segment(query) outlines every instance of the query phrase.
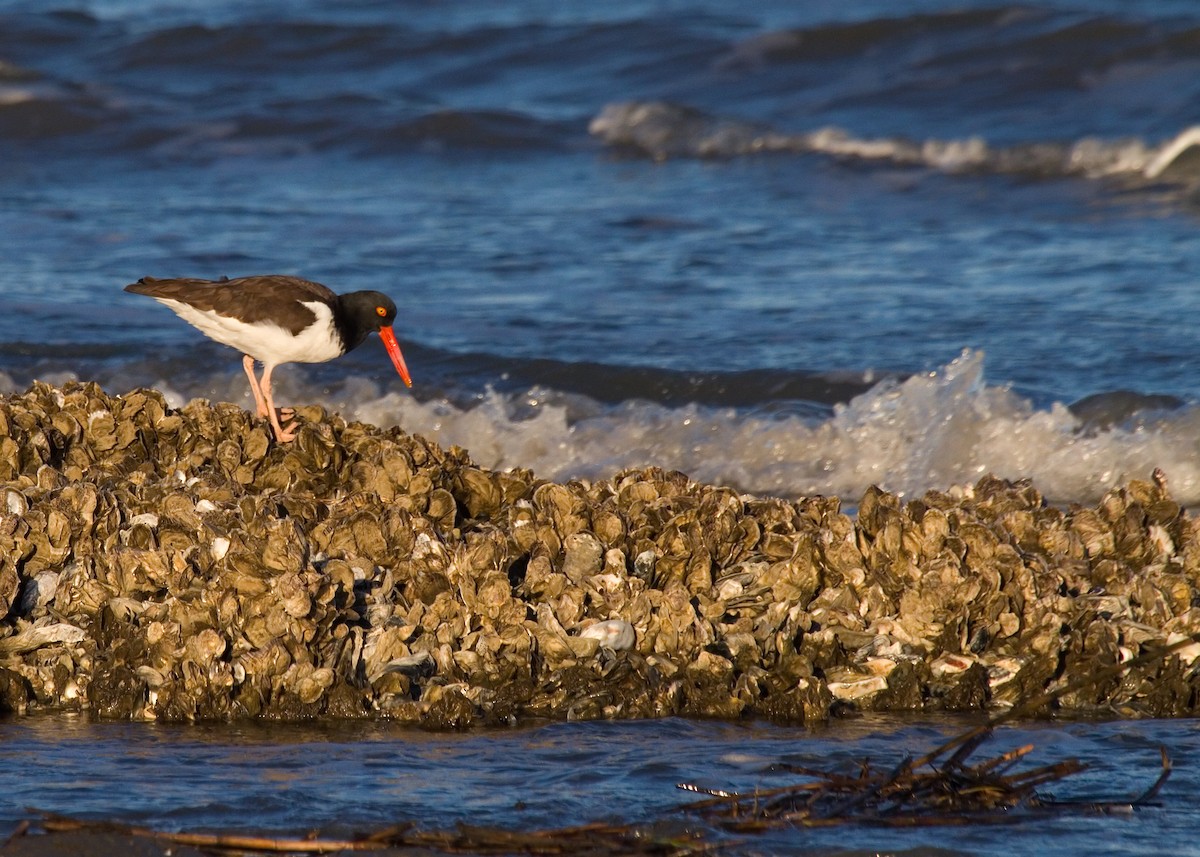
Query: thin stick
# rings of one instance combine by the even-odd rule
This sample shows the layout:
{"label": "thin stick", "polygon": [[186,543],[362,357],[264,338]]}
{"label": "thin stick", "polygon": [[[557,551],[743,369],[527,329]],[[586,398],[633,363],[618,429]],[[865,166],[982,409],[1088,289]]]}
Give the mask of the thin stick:
{"label": "thin stick", "polygon": [[865,789],[850,799],[835,806],[827,813],[823,815],[827,818],[845,818],[848,813],[879,794],[882,790],[896,783],[903,775],[912,772],[911,757],[906,757],[893,770],[889,776],[872,787]]}
{"label": "thin stick", "polygon": [[257,836],[167,832],[111,822],[89,822],[49,813],[43,813],[42,827],[49,831],[104,830],[202,848],[215,848],[280,853],[329,853],[337,851],[347,851],[380,850],[387,846],[383,843],[367,840],[275,839]]}
{"label": "thin stick", "polygon": [[28,819],[23,819],[12,832],[4,841],[0,847],[6,848],[10,845],[17,839],[25,835],[30,828],[31,824]]}
{"label": "thin stick", "polygon": [[1132,802],[1135,806],[1144,804],[1155,798],[1169,777],[1172,771],[1172,763],[1165,747],[1160,746],[1160,750],[1162,762],[1162,769],[1160,775],[1156,781],[1148,790],[1138,797]]}

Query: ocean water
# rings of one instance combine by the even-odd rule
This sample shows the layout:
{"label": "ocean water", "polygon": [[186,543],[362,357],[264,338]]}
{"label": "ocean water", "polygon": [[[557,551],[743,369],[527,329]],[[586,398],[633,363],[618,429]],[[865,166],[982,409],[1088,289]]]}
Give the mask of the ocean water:
{"label": "ocean water", "polygon": [[1196,855],[1194,795],[1200,783],[1193,760],[1200,749],[1200,734],[1191,721],[1037,724],[1001,728],[970,759],[978,764],[1025,744],[1035,748],[1011,773],[1076,758],[1089,767],[1082,773],[1038,789],[1039,795],[1063,801],[1131,801],[1151,787],[1161,772],[1160,747],[1166,747],[1176,768],[1152,804],[1103,814],[1070,812],[987,825],[891,829],[862,825],[725,835],[677,809],[702,797],[678,789],[677,784],[745,792],[804,782],[784,765],[854,775],[865,758],[876,768],[891,769],[908,754],[924,754],[976,721],[871,715],[811,732],[766,724],[698,723],[675,719],[619,723],[557,723],[510,730],[447,734],[425,733],[384,724],[160,725],[88,722],[78,717],[37,716],[0,725],[0,837],[36,814],[25,807],[94,820],[114,820],[169,831],[249,832],[293,837],[318,830],[324,838],[342,838],[412,821],[422,830],[449,830],[461,823],[514,830],[534,830],[594,822],[667,824],[704,833],[730,855],[914,855],[1052,854]]}
{"label": "ocean water", "polygon": [[[21,391],[32,381],[96,380],[111,392],[155,385],[176,405],[197,397],[252,405],[238,356],[122,286],[141,277],[298,273],[340,290],[381,289],[400,304],[399,334],[416,385],[405,391],[375,339],[333,364],[285,367],[274,376],[280,402],[320,402],[348,416],[461,445],[487,467],[529,467],[545,478],[604,478],[625,467],[656,465],[763,495],[839,494],[851,506],[871,483],[910,496],[995,475],[1031,479],[1054,503],[1092,502],[1110,487],[1162,468],[1181,503],[1200,503],[1200,7],[1191,0],[862,0],[856,1],[610,0],[604,3],[255,0],[0,0],[0,392]],[[0,822],[15,825],[27,806],[182,829],[349,830],[416,817],[434,827],[462,820],[526,828],[601,818],[648,819],[686,799],[674,783],[750,787],[772,779],[770,761],[888,759],[946,737],[953,724],[872,717],[811,732],[754,724],[687,723],[575,724],[448,736],[403,732],[384,724],[167,727],[50,717],[0,722]],[[1196,734],[1193,723],[1027,724],[1004,736],[1094,763],[1082,790],[1133,795],[1155,778],[1159,742],[1177,759],[1161,805],[1124,816],[962,830],[791,832],[739,845],[740,853],[1195,853]]]}

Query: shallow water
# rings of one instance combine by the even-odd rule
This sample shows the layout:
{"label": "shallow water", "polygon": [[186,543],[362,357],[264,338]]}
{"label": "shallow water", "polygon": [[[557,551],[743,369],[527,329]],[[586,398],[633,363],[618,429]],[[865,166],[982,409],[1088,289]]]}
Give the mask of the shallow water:
{"label": "shallow water", "polygon": [[[326,836],[349,835],[408,820],[428,829],[444,829],[459,822],[524,830],[598,820],[645,822],[682,818],[674,808],[697,798],[675,788],[684,782],[708,788],[751,790],[797,781],[771,767],[784,764],[850,771],[865,757],[882,768],[933,748],[978,720],[875,715],[834,722],[813,732],[758,723],[731,724],[673,719],[633,722],[558,723],[505,730],[446,734],[415,731],[383,723],[235,725],[159,725],[89,722],[85,717],[45,715],[0,722],[0,831],[12,827],[31,807],[91,819],[112,819],[165,829],[297,833],[319,828]],[[1030,742],[1037,748],[1023,763],[1030,767],[1077,757],[1090,770],[1041,791],[1060,799],[1130,799],[1150,786],[1160,773],[1159,745],[1167,747],[1176,767],[1156,804],[1126,814],[1087,816],[1070,814],[1003,825],[903,830],[851,827],[739,836],[732,853],[893,853],[941,847],[954,853],[1195,854],[1195,796],[1200,780],[1191,761],[1200,750],[1200,735],[1193,721],[1037,723],[1002,728],[976,755],[977,762]]]}

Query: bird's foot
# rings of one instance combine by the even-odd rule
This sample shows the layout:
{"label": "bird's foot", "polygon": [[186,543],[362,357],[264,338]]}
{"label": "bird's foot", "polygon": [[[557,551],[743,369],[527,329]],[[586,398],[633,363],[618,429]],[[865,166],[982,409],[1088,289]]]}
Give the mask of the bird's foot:
{"label": "bird's foot", "polygon": [[296,435],[298,427],[292,426],[285,429],[283,428],[276,428],[275,433],[277,442],[282,443],[287,443],[293,441]]}
{"label": "bird's foot", "polygon": [[299,424],[294,421],[296,417],[295,409],[290,407],[278,408],[271,422],[277,441],[281,443],[289,442],[294,439],[299,428]]}

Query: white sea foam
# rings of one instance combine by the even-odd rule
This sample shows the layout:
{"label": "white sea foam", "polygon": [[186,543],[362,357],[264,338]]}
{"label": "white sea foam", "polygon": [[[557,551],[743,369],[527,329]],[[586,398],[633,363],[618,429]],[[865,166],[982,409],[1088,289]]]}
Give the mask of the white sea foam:
{"label": "white sea foam", "polygon": [[939,371],[880,385],[841,407],[827,420],[749,416],[730,409],[670,408],[643,402],[631,402],[572,421],[564,404],[522,404],[519,416],[512,400],[490,392],[478,406],[463,410],[443,401],[419,402],[399,392],[342,406],[347,416],[382,425],[396,424],[441,443],[464,446],[478,463],[492,468],[528,467],[547,479],[602,478],[624,468],[651,465],[684,471],[694,478],[760,494],[795,496],[817,494],[838,495],[853,503],[872,484],[908,496],[975,482],[987,473],[1009,479],[1028,478],[1053,502],[1094,502],[1106,489],[1134,478],[1148,478],[1155,467],[1164,469],[1175,497],[1186,504],[1200,501],[1200,408],[1187,408],[1161,417],[1156,422],[1083,433],[1078,419],[1062,404],[1042,411],[1008,388],[984,384],[982,352],[967,351]]}

